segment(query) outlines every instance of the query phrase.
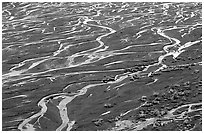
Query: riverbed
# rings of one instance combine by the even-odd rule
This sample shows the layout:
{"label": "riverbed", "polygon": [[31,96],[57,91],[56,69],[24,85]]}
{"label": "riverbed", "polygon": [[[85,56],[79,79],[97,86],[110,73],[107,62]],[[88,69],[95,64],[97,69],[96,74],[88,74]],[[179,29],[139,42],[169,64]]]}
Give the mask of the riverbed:
{"label": "riverbed", "polygon": [[[202,38],[202,3],[196,2],[179,3],[145,2],[71,2],[64,3],[56,2],[41,3],[4,2],[2,6],[2,126],[2,130],[7,131],[17,130],[20,131],[67,131],[74,130],[78,131],[141,130],[197,130],[202,130]],[[180,108],[188,108],[181,111]]]}

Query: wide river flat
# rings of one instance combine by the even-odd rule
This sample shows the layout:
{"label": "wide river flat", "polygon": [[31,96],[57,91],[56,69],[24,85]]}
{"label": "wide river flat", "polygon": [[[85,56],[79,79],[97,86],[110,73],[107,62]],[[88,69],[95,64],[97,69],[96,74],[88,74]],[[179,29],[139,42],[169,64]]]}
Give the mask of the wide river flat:
{"label": "wide river flat", "polygon": [[196,2],[177,3],[147,2],[109,2],[93,2],[41,3],[3,2],[2,7],[2,125],[2,130],[7,131],[17,130],[24,131],[47,131],[84,130],[92,131],[111,130],[115,131],[128,130],[165,130],[169,131],[176,130],[189,130],[202,131],[202,3]]}

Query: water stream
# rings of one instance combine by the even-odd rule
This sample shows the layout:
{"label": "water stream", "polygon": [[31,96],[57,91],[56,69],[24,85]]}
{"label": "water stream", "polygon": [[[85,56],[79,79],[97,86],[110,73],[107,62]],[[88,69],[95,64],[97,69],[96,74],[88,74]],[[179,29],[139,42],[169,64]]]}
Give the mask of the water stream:
{"label": "water stream", "polygon": [[[195,45],[201,44],[201,38],[191,39],[184,41],[191,33],[189,29],[198,29],[202,26],[199,17],[195,19],[193,15],[191,23],[184,20],[171,25],[165,25],[165,21],[173,20],[173,18],[179,17],[178,12],[182,11],[179,7],[176,11],[178,15],[172,15],[170,18],[172,8],[177,8],[177,6],[171,3],[167,4],[150,3],[146,5],[138,5],[142,3],[128,4],[123,3],[113,4],[99,3],[99,5],[88,3],[60,3],[53,4],[39,3],[8,3],[3,6],[3,65],[3,73],[2,77],[3,87],[3,106],[17,98],[19,103],[13,102],[12,106],[20,105],[30,108],[23,102],[27,99],[41,110],[30,112],[32,113],[22,120],[22,116],[13,120],[5,121],[5,125],[18,121],[17,129],[23,131],[31,131],[42,130],[42,120],[46,119],[49,120],[46,115],[54,108],[55,116],[58,117],[58,124],[55,128],[56,131],[71,130],[77,121],[74,118],[70,119],[69,108],[73,101],[85,95],[91,89],[98,92],[100,88],[108,85],[110,90],[118,91],[118,89],[113,89],[128,85],[130,76],[147,73],[146,78],[152,74],[168,67],[164,62],[165,58],[170,57],[174,60]],[[141,60],[149,61],[152,59],[156,63],[148,63],[143,65],[144,69],[130,73],[121,73],[128,66],[133,66]],[[154,122],[157,118],[153,118],[139,124],[133,129],[140,130]],[[109,73],[113,73],[115,79],[105,83],[100,81],[104,75],[108,75]],[[22,88],[25,86],[30,89],[36,85],[43,86],[49,86],[42,89],[37,89],[26,92],[27,88]],[[72,75],[75,79],[76,84],[75,91],[72,91]],[[112,111],[107,111],[99,116],[103,116],[112,113]],[[189,33],[181,33],[177,31],[184,29]],[[159,79],[155,79],[152,83],[146,85],[156,84]],[[5,112],[5,118],[10,115],[11,111]],[[83,86],[76,86],[81,83],[88,82]],[[198,17],[200,14],[199,10],[195,9]],[[123,114],[125,115],[134,110],[132,109]],[[190,6],[199,6],[196,2]],[[117,122],[117,126],[124,122]],[[13,90],[5,87],[13,87]],[[5,128],[9,127],[8,129],[13,127],[5,126]],[[121,130],[114,128],[112,130]],[[191,106],[194,104],[184,105]],[[17,9],[19,13],[15,13]],[[170,114],[176,110],[175,108]],[[183,10],[183,3],[181,7]]]}

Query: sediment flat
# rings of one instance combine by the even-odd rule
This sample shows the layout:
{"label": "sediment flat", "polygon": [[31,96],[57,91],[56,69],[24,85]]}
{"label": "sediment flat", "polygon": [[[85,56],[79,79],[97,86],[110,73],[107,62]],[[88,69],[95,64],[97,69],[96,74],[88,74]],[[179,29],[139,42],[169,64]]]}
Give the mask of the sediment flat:
{"label": "sediment flat", "polygon": [[64,2],[46,3],[2,2],[2,9],[2,128],[3,131],[98,131],[202,131],[202,11],[202,2],[196,2],[175,3],[157,2]]}

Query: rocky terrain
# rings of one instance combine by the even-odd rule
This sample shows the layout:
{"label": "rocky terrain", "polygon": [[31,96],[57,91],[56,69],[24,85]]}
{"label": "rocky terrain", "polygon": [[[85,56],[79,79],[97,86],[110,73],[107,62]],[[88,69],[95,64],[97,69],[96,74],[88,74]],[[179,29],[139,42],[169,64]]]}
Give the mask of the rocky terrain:
{"label": "rocky terrain", "polygon": [[108,131],[202,131],[202,3],[196,2],[177,3],[147,2],[109,2],[94,2],[42,3],[2,2],[2,9],[2,127],[2,131]]}

